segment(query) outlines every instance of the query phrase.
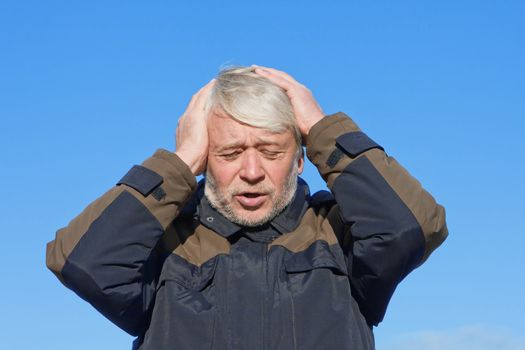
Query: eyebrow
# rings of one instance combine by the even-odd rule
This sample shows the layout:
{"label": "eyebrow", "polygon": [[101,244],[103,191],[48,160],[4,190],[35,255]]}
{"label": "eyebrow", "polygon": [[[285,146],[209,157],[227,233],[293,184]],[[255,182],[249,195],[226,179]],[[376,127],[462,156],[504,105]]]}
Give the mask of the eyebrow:
{"label": "eyebrow", "polygon": [[224,145],[221,145],[216,148],[216,151],[220,152],[226,150],[240,147],[244,144],[242,142],[234,141],[236,142],[231,142]]}
{"label": "eyebrow", "polygon": [[[241,148],[245,146],[244,142],[240,141],[235,141],[233,142],[227,143],[216,148],[216,152],[219,152],[231,149],[237,148]],[[255,146],[255,147],[266,146],[276,146],[283,149],[283,145],[279,144],[278,142],[274,142],[262,139],[263,138],[257,138],[257,142]]]}

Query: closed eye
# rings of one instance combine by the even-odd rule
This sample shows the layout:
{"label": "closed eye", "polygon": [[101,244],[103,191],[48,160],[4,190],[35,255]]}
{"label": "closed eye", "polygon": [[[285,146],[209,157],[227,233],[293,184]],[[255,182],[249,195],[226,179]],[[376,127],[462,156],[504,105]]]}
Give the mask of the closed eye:
{"label": "closed eye", "polygon": [[242,152],[240,151],[234,151],[232,152],[227,152],[219,154],[220,157],[226,160],[233,160],[237,158]]}
{"label": "closed eye", "polygon": [[264,156],[265,158],[270,159],[275,159],[279,158],[282,154],[283,152],[276,151],[262,150],[261,152]]}

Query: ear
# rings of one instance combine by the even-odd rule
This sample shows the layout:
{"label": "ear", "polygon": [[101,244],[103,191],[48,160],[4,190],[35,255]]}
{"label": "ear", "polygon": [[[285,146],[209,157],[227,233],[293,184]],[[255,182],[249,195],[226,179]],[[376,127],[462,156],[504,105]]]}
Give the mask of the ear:
{"label": "ear", "polygon": [[298,174],[302,174],[302,173],[304,169],[304,161],[305,163],[304,156],[304,148],[303,150],[302,148],[300,158],[299,156],[297,160],[298,164]]}

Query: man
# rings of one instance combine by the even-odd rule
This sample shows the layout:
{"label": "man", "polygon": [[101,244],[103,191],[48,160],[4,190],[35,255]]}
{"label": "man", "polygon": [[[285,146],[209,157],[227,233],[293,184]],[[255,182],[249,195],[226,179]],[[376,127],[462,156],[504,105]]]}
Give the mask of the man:
{"label": "man", "polygon": [[[444,210],[394,159],[387,156],[381,147],[365,135],[349,117],[342,113],[325,116],[308,89],[283,72],[269,68],[253,66],[225,70],[193,96],[177,128],[175,153],[160,149],[141,165],[133,167],[115,186],[89,206],[48,244],[47,265],[64,284],[90,303],[114,323],[136,337],[134,349],[374,349],[372,328],[382,320],[389,300],[398,283],[411,271],[423,262],[447,236]],[[303,169],[302,145],[331,190],[311,195],[305,182],[297,177]],[[205,172],[205,180],[197,185],[194,177]]]}

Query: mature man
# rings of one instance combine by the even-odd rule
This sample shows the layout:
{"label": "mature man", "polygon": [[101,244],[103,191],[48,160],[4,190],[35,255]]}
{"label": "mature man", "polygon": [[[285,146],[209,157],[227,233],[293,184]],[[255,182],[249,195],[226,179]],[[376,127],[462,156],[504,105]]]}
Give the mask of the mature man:
{"label": "mature man", "polygon": [[[402,279],[425,260],[447,236],[444,210],[395,160],[384,153],[383,148],[366,136],[349,117],[342,113],[325,116],[308,90],[286,73],[274,69],[253,67],[225,69],[193,97],[177,128],[175,153],[160,149],[141,165],[134,166],[114,187],[90,205],[48,244],[47,264],[60,280],[122,329],[135,336],[134,349],[374,349],[372,327],[381,321],[392,293]],[[305,182],[299,178],[304,162],[302,145],[331,190],[311,195]],[[206,179],[197,185],[195,176],[204,173]]]}

